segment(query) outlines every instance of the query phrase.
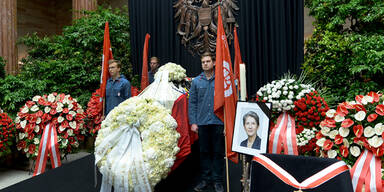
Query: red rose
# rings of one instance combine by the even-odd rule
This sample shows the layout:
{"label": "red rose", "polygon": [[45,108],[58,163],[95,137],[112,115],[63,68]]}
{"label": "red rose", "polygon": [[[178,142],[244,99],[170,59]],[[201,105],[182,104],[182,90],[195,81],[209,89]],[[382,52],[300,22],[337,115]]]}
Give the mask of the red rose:
{"label": "red rose", "polygon": [[43,113],[44,114],[40,109],[36,114],[37,117],[42,117]]}
{"label": "red rose", "polygon": [[69,109],[68,108],[64,108],[63,111],[63,113],[68,113],[69,111]]}
{"label": "red rose", "polygon": [[28,135],[28,139],[31,140],[35,137],[35,134],[33,133],[29,133]]}
{"label": "red rose", "polygon": [[368,114],[367,121],[369,122],[373,122],[371,121],[377,120],[375,119],[379,116],[378,115],[374,113],[369,115]]}

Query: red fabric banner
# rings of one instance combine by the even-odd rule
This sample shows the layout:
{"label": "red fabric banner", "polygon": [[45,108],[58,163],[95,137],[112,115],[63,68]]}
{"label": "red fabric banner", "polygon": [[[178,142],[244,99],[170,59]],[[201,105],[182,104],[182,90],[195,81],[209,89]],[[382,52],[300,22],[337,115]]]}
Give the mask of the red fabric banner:
{"label": "red fabric banner", "polygon": [[148,72],[148,44],[150,36],[147,32],[145,39],[143,51],[143,56],[142,71],[141,86],[141,90],[143,90],[149,85]]}
{"label": "red fabric banner", "polygon": [[221,14],[220,5],[218,8],[218,27],[217,34],[216,51],[215,84],[214,107],[214,111],[217,116],[223,121],[225,125],[226,143],[226,153],[228,158],[232,161],[236,163],[238,162],[238,154],[231,150],[234,124],[236,108],[237,95],[232,71],[232,65],[226,36],[224,31]]}
{"label": "red fabric banner", "polygon": [[238,83],[238,85],[237,86],[240,91],[240,64],[243,63],[241,56],[241,54],[239,44],[237,33],[237,30],[235,26],[234,28],[234,47],[235,51],[234,68],[234,78]]}
{"label": "red fabric banner", "polygon": [[183,94],[175,101],[172,110],[172,115],[178,124],[177,131],[180,135],[180,137],[178,141],[178,146],[180,150],[176,155],[176,159],[174,164],[172,168],[171,169],[172,171],[176,169],[186,158],[191,152],[191,146],[198,137],[196,133],[190,130],[189,122],[188,117],[188,101],[187,94]]}
{"label": "red fabric banner", "polygon": [[104,40],[103,47],[102,66],[101,76],[100,81],[101,97],[104,98],[105,98],[106,91],[106,87],[107,81],[109,77],[108,65],[108,61],[113,58],[110,40],[109,31],[109,25],[107,21],[105,24]]}

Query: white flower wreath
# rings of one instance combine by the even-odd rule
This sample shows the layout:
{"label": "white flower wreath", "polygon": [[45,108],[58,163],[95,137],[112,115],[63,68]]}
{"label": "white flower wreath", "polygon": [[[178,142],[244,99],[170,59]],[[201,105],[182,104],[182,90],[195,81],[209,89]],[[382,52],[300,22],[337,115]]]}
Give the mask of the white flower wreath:
{"label": "white flower wreath", "polygon": [[[124,191],[151,191],[158,182],[167,176],[179,150],[177,143],[180,134],[176,131],[177,123],[174,118],[170,115],[170,111],[157,102],[151,99],[145,99],[138,97],[132,97],[113,109],[102,123],[102,124],[95,142],[95,149],[96,163],[103,175],[103,180],[109,185],[113,185],[115,189],[119,188]],[[120,153],[123,149],[123,154]],[[137,136],[135,140],[135,133]]]}
{"label": "white flower wreath", "polygon": [[[182,67],[181,66],[170,62],[162,66],[158,69],[158,72],[164,71],[168,71],[169,73],[169,80],[172,81],[179,81],[183,80],[186,76],[186,70]],[[156,73],[155,75],[155,79],[160,78],[160,73]]]}

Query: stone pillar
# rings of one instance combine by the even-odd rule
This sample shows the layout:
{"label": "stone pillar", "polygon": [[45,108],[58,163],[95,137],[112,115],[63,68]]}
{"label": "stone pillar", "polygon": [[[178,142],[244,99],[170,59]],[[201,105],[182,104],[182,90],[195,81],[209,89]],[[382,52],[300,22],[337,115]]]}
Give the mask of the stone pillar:
{"label": "stone pillar", "polygon": [[8,74],[14,74],[18,71],[17,50],[16,42],[17,38],[17,0],[1,0],[0,3],[0,56],[6,60],[6,64],[5,69]]}
{"label": "stone pillar", "polygon": [[85,10],[89,11],[96,10],[97,8],[97,0],[72,0],[73,20],[83,17],[85,15],[83,11]]}

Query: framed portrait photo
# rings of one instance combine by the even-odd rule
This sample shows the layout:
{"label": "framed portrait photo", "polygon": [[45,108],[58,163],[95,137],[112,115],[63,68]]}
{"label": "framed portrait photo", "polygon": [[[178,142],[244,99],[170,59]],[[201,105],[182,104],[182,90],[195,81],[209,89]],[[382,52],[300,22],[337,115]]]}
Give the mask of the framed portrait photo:
{"label": "framed portrait photo", "polygon": [[271,103],[253,102],[238,102],[237,104],[235,121],[233,137],[232,146],[232,151],[250,155],[256,155],[260,153],[266,153],[267,149],[269,130],[270,115]]}

